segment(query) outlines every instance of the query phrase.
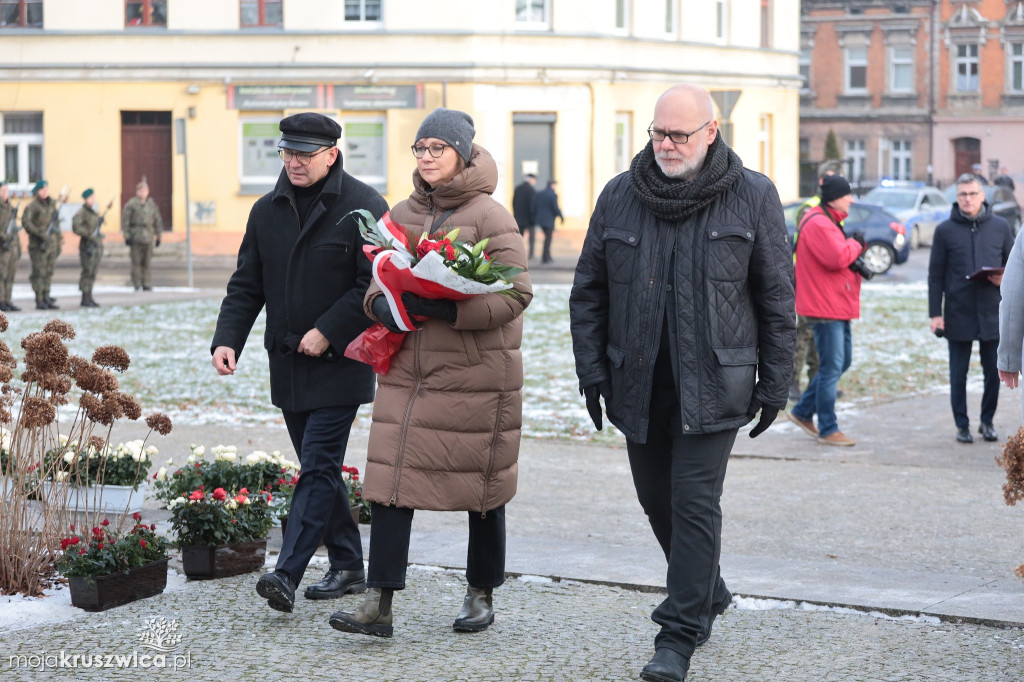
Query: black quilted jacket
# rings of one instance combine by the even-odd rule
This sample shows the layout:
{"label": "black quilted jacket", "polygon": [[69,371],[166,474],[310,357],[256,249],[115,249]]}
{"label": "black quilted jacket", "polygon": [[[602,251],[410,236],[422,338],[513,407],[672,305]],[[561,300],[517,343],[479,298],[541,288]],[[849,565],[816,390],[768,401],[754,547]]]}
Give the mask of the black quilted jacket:
{"label": "black quilted jacket", "polygon": [[646,443],[654,367],[667,310],[671,311],[669,333],[684,433],[707,433],[737,428],[748,422],[747,410],[754,395],[766,405],[782,409],[786,406],[795,343],[794,282],[791,248],[777,191],[768,178],[746,169],[734,186],[703,210],[679,223],[655,218],[632,191],[628,171],[610,181],[597,202],[577,268],[570,298],[571,333],[580,387],[611,381],[612,396],[606,405],[607,417],[633,442]]}

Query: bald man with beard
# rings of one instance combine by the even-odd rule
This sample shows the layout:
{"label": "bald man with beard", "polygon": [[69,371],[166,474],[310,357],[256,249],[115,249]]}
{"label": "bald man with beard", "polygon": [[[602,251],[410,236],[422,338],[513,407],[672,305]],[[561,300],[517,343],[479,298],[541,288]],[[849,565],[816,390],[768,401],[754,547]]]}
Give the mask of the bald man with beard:
{"label": "bald man with beard", "polygon": [[794,350],[795,326],[792,252],[777,191],[767,176],[745,169],[739,157],[722,141],[709,92],[686,83],[669,89],[656,101],[648,145],[632,160],[630,170],[611,180],[598,199],[575,274],[570,300],[571,329],[579,386],[596,429],[602,430],[602,397],[608,420],[623,432],[637,495],[667,560],[667,597],[651,615],[661,629],[655,638],[655,654],[641,672],[641,679],[668,682],[684,680],[695,648],[709,639],[713,620],[733,601],[719,570],[722,515],[720,504],[727,462],[739,429],[761,415],[749,437],[761,435],[786,405]]}

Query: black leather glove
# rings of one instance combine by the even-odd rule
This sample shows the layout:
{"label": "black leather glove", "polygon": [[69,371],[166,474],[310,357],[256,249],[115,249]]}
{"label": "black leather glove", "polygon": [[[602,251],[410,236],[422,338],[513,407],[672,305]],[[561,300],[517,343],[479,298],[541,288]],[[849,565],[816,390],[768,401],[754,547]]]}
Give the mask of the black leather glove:
{"label": "black leather glove", "polygon": [[397,324],[393,316],[389,305],[385,296],[381,295],[374,299],[371,305],[372,312],[379,322],[385,326],[390,331],[398,333],[405,332]]}
{"label": "black leather glove", "polygon": [[442,320],[450,324],[454,324],[457,318],[457,307],[454,301],[443,299],[427,299],[405,291],[401,296],[401,300],[409,314]]}
{"label": "black leather glove", "polygon": [[752,399],[747,411],[747,416],[752,421],[759,410],[761,414],[760,419],[748,435],[753,439],[768,429],[778,416],[779,409],[764,405],[756,397]]}
{"label": "black leather glove", "polygon": [[850,234],[850,238],[856,241],[860,244],[862,251],[866,248],[866,241],[865,236],[863,232],[858,230],[859,231],[854,231]]}
{"label": "black leather glove", "polygon": [[588,412],[597,431],[601,431],[603,426],[600,398],[604,397],[606,406],[612,395],[610,382],[605,381],[592,386],[586,387],[579,390],[585,399]]}

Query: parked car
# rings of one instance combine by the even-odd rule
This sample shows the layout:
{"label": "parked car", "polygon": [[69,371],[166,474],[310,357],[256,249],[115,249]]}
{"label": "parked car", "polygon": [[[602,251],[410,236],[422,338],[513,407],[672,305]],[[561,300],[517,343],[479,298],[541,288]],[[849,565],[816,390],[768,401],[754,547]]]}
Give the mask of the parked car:
{"label": "parked car", "polygon": [[[994,214],[1004,218],[1009,224],[1014,237],[1019,232],[1022,222],[1022,211],[1012,190],[1007,187],[998,185],[986,185],[982,187],[987,201],[991,207]],[[944,195],[951,201],[955,201],[956,185],[954,184],[947,187],[944,191]]]}
{"label": "parked car", "polygon": [[[910,247],[907,239],[905,226],[882,206],[859,201],[851,205],[849,215],[842,225],[847,235],[857,230],[864,234],[867,247],[864,253],[864,259],[867,266],[877,274],[883,274],[893,266],[906,262],[909,256]],[[795,231],[795,217],[802,201],[783,204],[784,213],[791,241]]]}
{"label": "parked car", "polygon": [[879,186],[872,189],[863,196],[864,201],[881,205],[905,225],[911,248],[918,248],[923,245],[931,243],[936,226],[949,217],[952,201],[936,188],[927,186],[922,183],[912,183],[884,181]]}

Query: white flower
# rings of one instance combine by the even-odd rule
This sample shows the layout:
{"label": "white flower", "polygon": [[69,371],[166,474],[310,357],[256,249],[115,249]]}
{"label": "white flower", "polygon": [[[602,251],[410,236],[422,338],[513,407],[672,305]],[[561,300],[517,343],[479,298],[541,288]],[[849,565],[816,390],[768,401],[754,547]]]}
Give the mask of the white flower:
{"label": "white flower", "polygon": [[236,461],[237,457],[236,452],[226,451],[221,451],[216,454],[216,459],[222,461],[227,461],[232,462]]}
{"label": "white flower", "polygon": [[190,447],[193,454],[197,457],[202,457],[205,453],[205,446],[192,444]]}
{"label": "white flower", "polygon": [[231,498],[225,505],[227,508],[232,510],[237,509],[238,505],[238,503],[235,499]]}
{"label": "white flower", "polygon": [[169,466],[173,466],[173,459],[171,458],[169,458],[166,463]]}
{"label": "white flower", "polygon": [[168,506],[169,509],[173,509],[178,506],[186,504],[187,500],[183,496],[179,496],[171,501]]}
{"label": "white flower", "polygon": [[243,504],[247,505],[251,504],[250,498],[249,497],[245,497],[244,501],[243,499]]}
{"label": "white flower", "polygon": [[186,462],[189,463],[193,463],[197,460],[196,459],[195,455],[191,455],[187,458]]}
{"label": "white flower", "polygon": [[69,438],[65,435],[59,435],[58,438],[59,442],[62,447],[67,445]]}
{"label": "white flower", "polygon": [[162,481],[166,479],[167,471],[166,467],[161,467],[158,471],[156,476],[156,480]]}
{"label": "white flower", "polygon": [[153,445],[149,445],[144,450],[145,454],[151,457],[158,455],[158,449]]}
{"label": "white flower", "polygon": [[76,459],[76,453],[72,450],[68,450],[64,453],[63,458],[64,462],[70,464]]}
{"label": "white flower", "polygon": [[68,472],[62,471],[56,471],[54,477],[56,481],[65,481],[68,477]]}

